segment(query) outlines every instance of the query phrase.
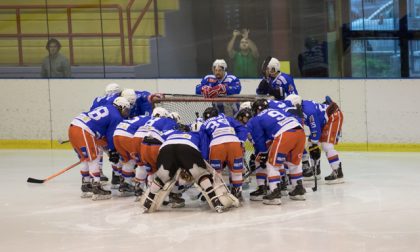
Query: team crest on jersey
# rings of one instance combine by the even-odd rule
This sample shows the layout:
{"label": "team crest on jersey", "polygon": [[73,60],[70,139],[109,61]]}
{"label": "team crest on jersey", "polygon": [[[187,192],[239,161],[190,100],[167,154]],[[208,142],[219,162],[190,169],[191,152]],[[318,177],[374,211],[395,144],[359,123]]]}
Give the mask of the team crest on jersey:
{"label": "team crest on jersey", "polygon": [[216,83],[217,81],[217,79],[211,78],[209,78],[208,81],[210,83]]}

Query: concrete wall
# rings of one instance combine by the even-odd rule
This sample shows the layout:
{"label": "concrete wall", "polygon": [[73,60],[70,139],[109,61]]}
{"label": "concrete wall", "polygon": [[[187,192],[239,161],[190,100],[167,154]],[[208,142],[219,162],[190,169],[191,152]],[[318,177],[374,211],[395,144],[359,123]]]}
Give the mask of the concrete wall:
{"label": "concrete wall", "polygon": [[[153,92],[188,94],[193,94],[199,79],[123,79],[119,80],[89,79],[66,80],[14,79],[2,79],[0,83],[1,88],[0,97],[1,102],[0,111],[0,140],[43,140],[63,138],[67,139],[67,128],[70,121],[81,112],[87,110],[96,96],[103,94],[105,85],[113,81],[119,83],[122,87]],[[326,94],[339,103],[344,113],[343,142],[350,143],[365,143],[420,144],[420,112],[417,101],[420,97],[420,80],[411,79],[375,80],[305,79],[296,79],[295,82],[302,98],[322,102]],[[244,79],[242,83],[242,94],[254,94],[259,81],[255,79]]]}

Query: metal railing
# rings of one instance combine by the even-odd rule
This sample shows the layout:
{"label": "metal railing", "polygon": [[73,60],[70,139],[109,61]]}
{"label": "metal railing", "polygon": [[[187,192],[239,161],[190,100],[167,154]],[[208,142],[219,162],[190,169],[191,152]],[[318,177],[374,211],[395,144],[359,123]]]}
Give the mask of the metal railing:
{"label": "metal railing", "polygon": [[[16,33],[0,34],[0,38],[8,38],[6,39],[16,38],[18,43],[19,65],[24,65],[24,61],[22,45],[23,39],[46,38],[54,37],[61,38],[68,38],[69,42],[70,59],[70,63],[74,65],[74,59],[73,38],[95,38],[116,37],[120,37],[120,47],[122,60],[122,64],[126,65],[125,52],[124,37],[123,14],[122,7],[117,4],[105,4],[101,5],[91,4],[54,4],[49,6],[41,5],[0,5],[0,10],[6,10],[8,9],[15,10],[16,16],[16,23],[17,31]],[[72,9],[93,9],[91,8],[99,9],[117,9],[119,17],[119,32],[115,33],[74,33],[72,23]],[[41,9],[47,9],[66,9],[68,31],[63,33],[22,33],[21,24],[21,10],[28,9],[28,10]]]}

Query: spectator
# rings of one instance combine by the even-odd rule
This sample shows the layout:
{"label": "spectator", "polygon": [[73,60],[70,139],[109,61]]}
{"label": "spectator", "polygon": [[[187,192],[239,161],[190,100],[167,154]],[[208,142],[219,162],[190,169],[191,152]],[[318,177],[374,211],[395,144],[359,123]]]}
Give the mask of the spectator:
{"label": "spectator", "polygon": [[[236,76],[244,78],[257,77],[257,63],[259,56],[259,52],[255,44],[249,37],[249,29],[243,29],[242,32],[235,30],[233,31],[233,35],[227,46],[227,51],[230,57],[233,61],[233,72]],[[234,50],[234,44],[236,40],[239,36],[242,36],[239,46],[239,51]]]}
{"label": "spectator", "polygon": [[41,72],[41,77],[46,78],[69,78],[71,75],[71,70],[69,62],[65,56],[60,53],[61,45],[59,41],[54,38],[52,38],[47,41],[46,48],[49,55],[44,58],[42,63]]}
{"label": "spectator", "polygon": [[305,51],[300,54],[298,59],[299,69],[302,77],[329,77],[328,68],[328,60],[327,47],[326,42],[320,43],[312,37],[305,38]]}

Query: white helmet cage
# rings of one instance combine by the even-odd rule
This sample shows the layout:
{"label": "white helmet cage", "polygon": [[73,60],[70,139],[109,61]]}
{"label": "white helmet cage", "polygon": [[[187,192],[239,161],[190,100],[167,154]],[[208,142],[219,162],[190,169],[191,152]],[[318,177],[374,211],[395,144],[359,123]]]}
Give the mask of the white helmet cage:
{"label": "white helmet cage", "polygon": [[223,69],[225,72],[227,69],[227,64],[225,60],[223,59],[217,59],[213,62],[213,66],[211,67],[215,68],[219,68],[219,67]]}
{"label": "white helmet cage", "polygon": [[121,89],[119,85],[116,83],[111,83],[107,85],[105,89],[105,94],[108,95],[117,93],[121,93]]}
{"label": "white helmet cage", "polygon": [[155,107],[152,113],[152,116],[155,117],[168,117],[169,115],[169,113],[165,108],[161,107]]}
{"label": "white helmet cage", "polygon": [[134,105],[137,99],[137,96],[134,90],[132,89],[124,89],[121,94],[121,96],[127,99],[131,105]]}
{"label": "white helmet cage", "polygon": [[270,72],[280,72],[280,64],[279,60],[275,58],[271,58],[271,59],[267,65],[267,69],[268,68]]}

